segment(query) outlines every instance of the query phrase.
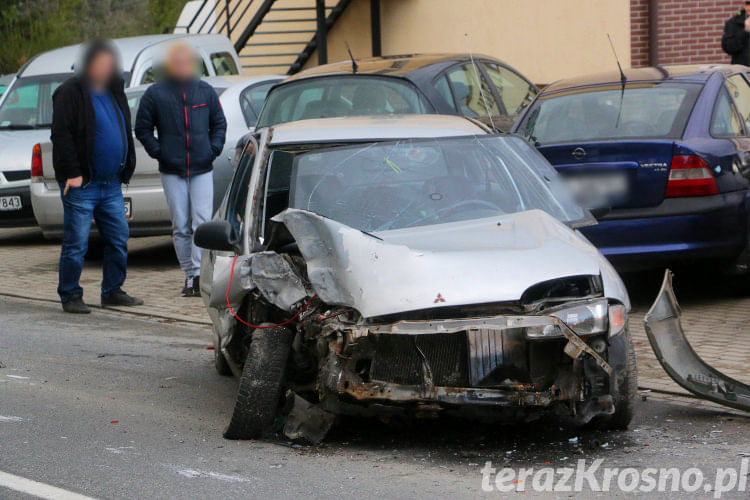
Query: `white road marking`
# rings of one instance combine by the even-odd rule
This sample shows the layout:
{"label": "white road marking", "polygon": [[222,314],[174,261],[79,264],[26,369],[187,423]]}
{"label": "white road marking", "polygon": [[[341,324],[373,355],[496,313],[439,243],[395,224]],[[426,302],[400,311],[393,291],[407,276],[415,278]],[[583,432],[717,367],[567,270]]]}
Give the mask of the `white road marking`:
{"label": "white road marking", "polygon": [[28,380],[30,377],[14,375],[7,374],[9,375],[5,375],[9,378],[16,379]]}
{"label": "white road marking", "polygon": [[95,500],[89,497],[75,493],[43,483],[31,480],[18,476],[0,471],[0,487],[4,487],[13,490],[47,500]]}
{"label": "white road marking", "polygon": [[6,416],[0,415],[0,422],[18,422],[23,421],[23,418],[15,416]]}

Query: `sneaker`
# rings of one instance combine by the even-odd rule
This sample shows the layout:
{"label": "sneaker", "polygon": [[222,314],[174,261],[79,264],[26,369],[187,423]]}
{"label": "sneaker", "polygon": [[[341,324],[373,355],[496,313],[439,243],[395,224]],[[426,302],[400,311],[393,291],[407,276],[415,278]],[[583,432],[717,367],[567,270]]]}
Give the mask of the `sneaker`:
{"label": "sneaker", "polygon": [[126,293],[120,289],[110,293],[108,297],[102,297],[101,303],[103,307],[110,306],[139,306],[144,304],[143,300],[130,296]]}
{"label": "sneaker", "polygon": [[201,296],[200,285],[200,276],[197,276],[193,278],[193,296],[195,297],[199,297]]}
{"label": "sneaker", "polygon": [[84,303],[82,297],[74,297],[61,304],[64,311],[68,313],[79,314],[87,314],[91,313],[91,309]]}
{"label": "sneaker", "polygon": [[195,285],[193,284],[197,281],[196,277],[190,276],[185,278],[185,284],[182,290],[182,297],[190,297],[194,296]]}

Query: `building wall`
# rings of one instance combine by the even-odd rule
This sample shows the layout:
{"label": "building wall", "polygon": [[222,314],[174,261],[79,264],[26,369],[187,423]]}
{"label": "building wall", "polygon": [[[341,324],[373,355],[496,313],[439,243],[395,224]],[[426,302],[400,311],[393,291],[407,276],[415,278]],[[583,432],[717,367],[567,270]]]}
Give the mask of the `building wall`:
{"label": "building wall", "polygon": [[[419,52],[474,52],[494,56],[517,68],[534,82],[543,84],[580,74],[612,69],[616,67],[606,33],[611,35],[623,66],[630,66],[630,0],[624,0],[468,0],[381,0],[382,44],[383,55]],[[369,0],[354,0],[328,35],[329,62],[347,59],[345,40],[349,43],[356,57],[365,57],[371,55]],[[307,66],[317,65],[317,55],[313,55]]]}
{"label": "building wall", "polygon": [[[721,38],[725,21],[742,7],[742,2],[738,0],[659,0],[658,19],[658,64],[706,63],[728,63],[730,58],[721,50]],[[631,43],[632,63],[634,67],[649,65],[649,0],[631,0]]]}

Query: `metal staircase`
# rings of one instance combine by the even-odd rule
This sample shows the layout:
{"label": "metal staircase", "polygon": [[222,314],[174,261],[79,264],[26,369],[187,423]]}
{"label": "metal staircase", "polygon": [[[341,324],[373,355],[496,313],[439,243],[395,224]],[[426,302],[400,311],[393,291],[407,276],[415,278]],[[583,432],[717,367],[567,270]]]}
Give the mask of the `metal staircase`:
{"label": "metal staircase", "polygon": [[218,33],[226,35],[233,42],[246,74],[278,73],[293,74],[301,70],[320,45],[319,62],[326,63],[327,53],[325,36],[352,0],[194,0],[187,4],[180,19],[184,22],[173,29],[177,33]]}

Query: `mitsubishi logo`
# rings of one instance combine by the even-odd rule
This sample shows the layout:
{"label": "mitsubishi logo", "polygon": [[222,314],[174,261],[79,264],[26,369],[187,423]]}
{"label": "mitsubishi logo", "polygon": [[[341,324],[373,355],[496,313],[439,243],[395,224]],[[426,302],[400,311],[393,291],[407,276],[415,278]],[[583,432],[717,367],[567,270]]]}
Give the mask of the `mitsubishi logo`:
{"label": "mitsubishi logo", "polygon": [[445,300],[442,296],[441,293],[438,293],[436,298],[434,301],[434,303],[438,303],[445,302]]}
{"label": "mitsubishi logo", "polygon": [[572,155],[575,159],[580,160],[586,157],[587,153],[586,152],[583,148],[579,147],[577,147],[577,148],[573,150]]}

